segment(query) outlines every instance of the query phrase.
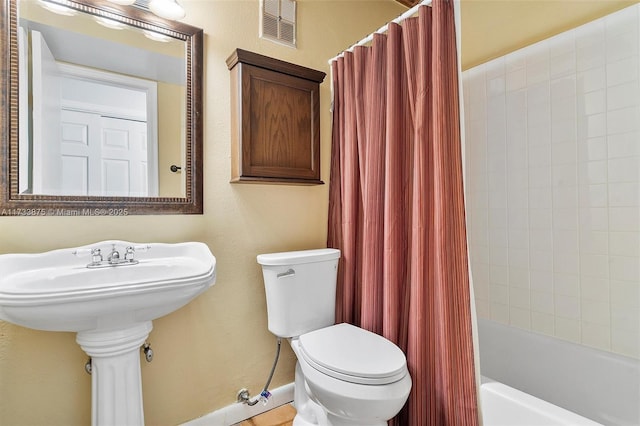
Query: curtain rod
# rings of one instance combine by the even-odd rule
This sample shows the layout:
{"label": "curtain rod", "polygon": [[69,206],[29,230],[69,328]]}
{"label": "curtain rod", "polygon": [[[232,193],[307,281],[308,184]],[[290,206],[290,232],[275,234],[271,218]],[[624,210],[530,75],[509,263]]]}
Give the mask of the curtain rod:
{"label": "curtain rod", "polygon": [[346,51],[353,52],[355,47],[363,45],[373,40],[374,35],[383,33],[387,32],[390,23],[399,23],[412,16],[417,12],[420,6],[427,6],[431,4],[433,0],[424,0],[419,3],[396,18],[389,23],[386,24],[377,30],[351,46],[329,60],[328,61],[329,64],[341,57]]}

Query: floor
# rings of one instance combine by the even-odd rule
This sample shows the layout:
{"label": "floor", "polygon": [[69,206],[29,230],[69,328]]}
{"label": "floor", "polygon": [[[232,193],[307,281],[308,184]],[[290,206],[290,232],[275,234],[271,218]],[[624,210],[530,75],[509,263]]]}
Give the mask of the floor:
{"label": "floor", "polygon": [[296,412],[291,404],[286,404],[281,406],[250,419],[246,420],[239,424],[239,426],[291,426]]}

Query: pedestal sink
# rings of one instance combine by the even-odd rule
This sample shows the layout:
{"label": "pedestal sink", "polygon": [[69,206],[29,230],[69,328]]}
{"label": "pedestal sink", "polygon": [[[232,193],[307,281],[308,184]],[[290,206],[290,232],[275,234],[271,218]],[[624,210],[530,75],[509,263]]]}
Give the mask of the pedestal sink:
{"label": "pedestal sink", "polygon": [[92,359],[92,425],[144,425],[140,371],[140,349],[152,328],[152,320],[170,313],[185,305],[214,284],[216,272],[216,259],[205,244],[194,242],[175,244],[150,243],[143,244],[120,241],[104,241],[82,247],[61,249],[35,254],[12,254],[0,255],[0,319],[32,329],[52,331],[71,331],[77,333],[76,341]]}

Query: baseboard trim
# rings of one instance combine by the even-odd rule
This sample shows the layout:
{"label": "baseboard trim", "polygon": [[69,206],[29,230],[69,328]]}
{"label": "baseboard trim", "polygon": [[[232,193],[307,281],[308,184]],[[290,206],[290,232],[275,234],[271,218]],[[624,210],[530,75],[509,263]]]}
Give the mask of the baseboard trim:
{"label": "baseboard trim", "polygon": [[290,383],[269,391],[273,394],[266,406],[259,403],[253,406],[240,403],[235,403],[227,406],[185,423],[181,426],[231,426],[275,408],[293,401],[294,391],[294,383]]}

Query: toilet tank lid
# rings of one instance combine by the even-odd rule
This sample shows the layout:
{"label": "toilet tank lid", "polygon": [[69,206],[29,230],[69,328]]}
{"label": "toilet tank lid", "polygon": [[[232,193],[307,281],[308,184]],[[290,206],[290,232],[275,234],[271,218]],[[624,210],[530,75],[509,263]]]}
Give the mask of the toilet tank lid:
{"label": "toilet tank lid", "polygon": [[325,248],[321,249],[317,249],[264,254],[257,255],[257,262],[262,265],[271,265],[275,266],[280,265],[288,265],[310,263],[318,262],[336,259],[340,258],[340,250],[331,248]]}

